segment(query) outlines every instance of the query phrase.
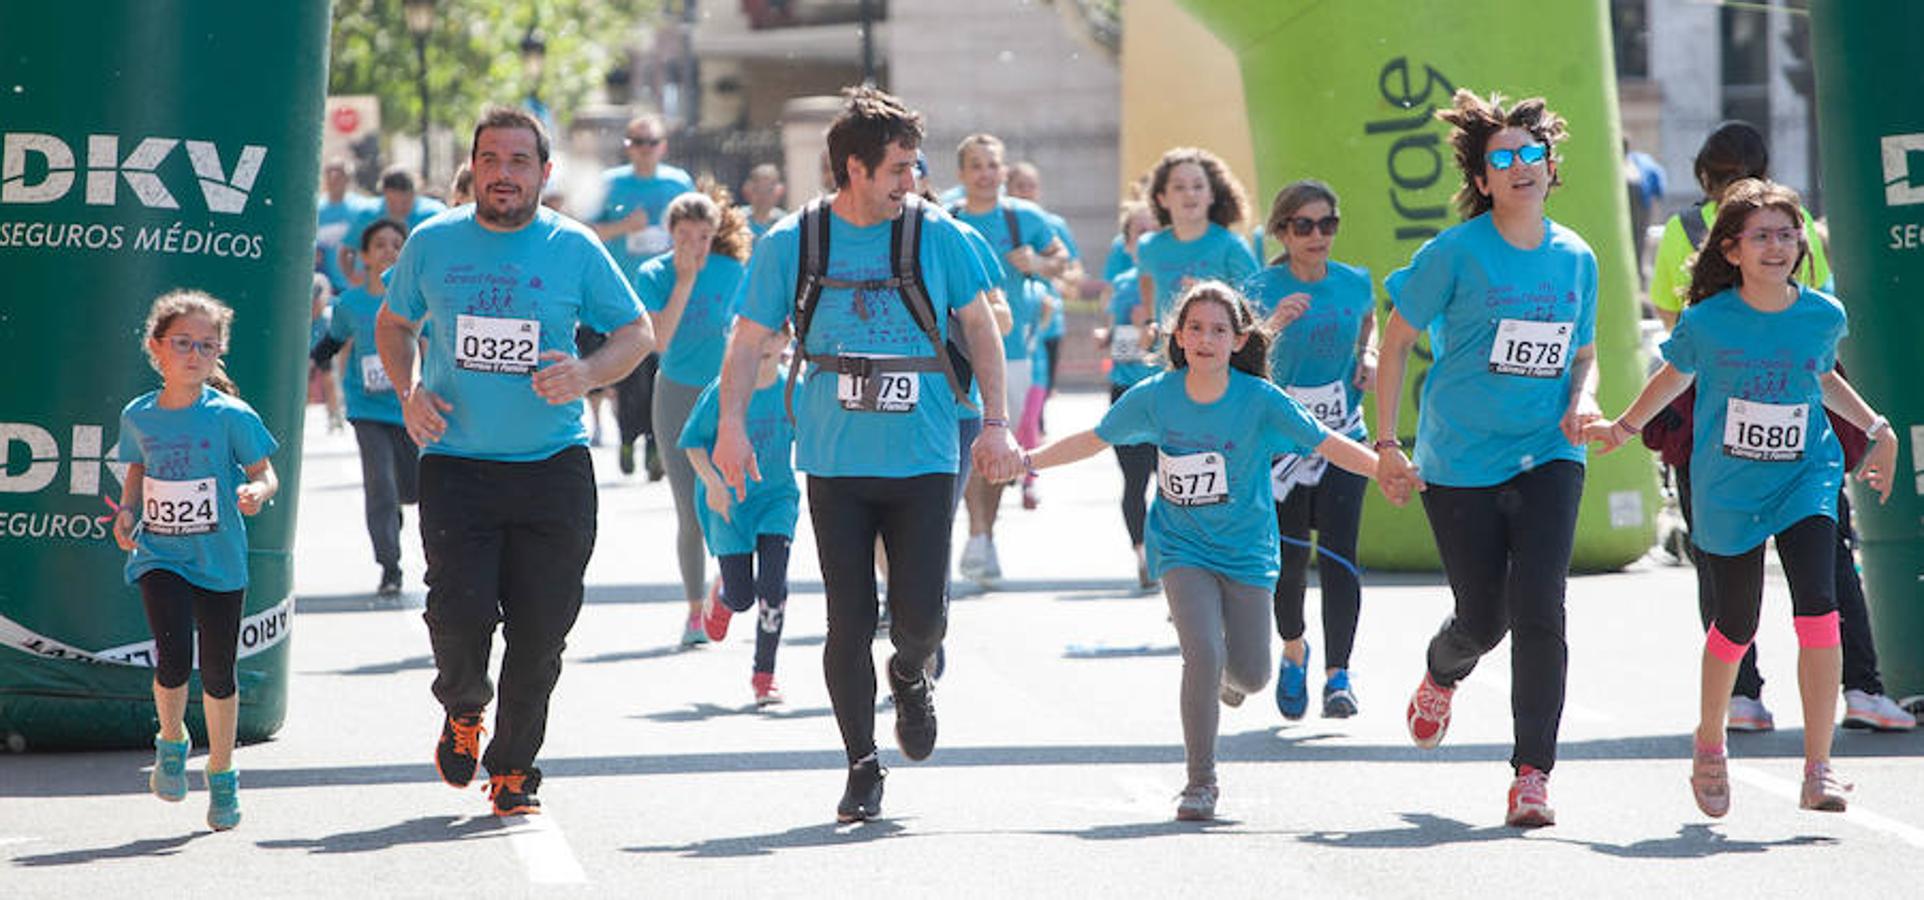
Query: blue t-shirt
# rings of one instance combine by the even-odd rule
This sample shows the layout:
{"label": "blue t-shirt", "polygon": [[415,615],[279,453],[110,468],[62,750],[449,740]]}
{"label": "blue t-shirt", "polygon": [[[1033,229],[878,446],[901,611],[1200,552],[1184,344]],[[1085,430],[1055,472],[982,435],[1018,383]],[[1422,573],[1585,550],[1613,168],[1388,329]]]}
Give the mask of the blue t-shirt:
{"label": "blue t-shirt", "polygon": [[643,262],[654,256],[671,249],[672,242],[667,229],[666,208],[675,197],[695,189],[693,180],[686,171],[671,165],[659,164],[653,176],[645,178],[637,175],[631,165],[624,165],[605,170],[602,174],[604,197],[601,209],[592,221],[598,224],[624,219],[636,209],[646,210],[649,224],[642,230],[610,238],[606,242],[607,249],[625,276],[632,276]]}
{"label": "blue t-shirt", "polygon": [[1444,230],[1418,250],[1409,266],[1392,273],[1384,282],[1395,309],[1415,328],[1427,329],[1434,361],[1422,386],[1415,462],[1427,482],[1456,487],[1490,487],[1552,460],[1586,461],[1585,448],[1570,444],[1559,427],[1571,396],[1570,361],[1578,351],[1594,342],[1599,269],[1591,249],[1576,233],[1545,218],[1543,244],[1532,250],[1519,250],[1504,239],[1486,214]]}
{"label": "blue t-shirt", "polygon": [[578,323],[603,333],[613,332],[643,315],[638,299],[592,232],[584,225],[543,207],[528,225],[507,234],[488,230],[475,221],[473,206],[463,206],[424,225],[409,238],[393,270],[385,305],[410,322],[432,318],[421,374],[425,387],[452,405],[443,437],[423,450],[427,453],[509,462],[540,460],[588,441],[580,401],[552,406],[534,391],[531,376],[546,349],[576,355],[575,330]]}
{"label": "blue t-shirt", "polygon": [[1116,234],[1105,256],[1103,272],[1104,279],[1112,281],[1122,272],[1136,267],[1136,260],[1127,250],[1126,242],[1122,234]]}
{"label": "blue t-shirt", "polygon": [[[733,319],[737,294],[746,267],[732,257],[711,252],[698,275],[669,344],[661,352],[660,375],[688,387],[699,387],[719,377],[729,328]],[[665,310],[676,282],[672,250],[643,262],[632,280],[638,297],[650,312]]]}
{"label": "blue t-shirt", "polygon": [[246,482],[245,469],[266,459],[279,445],[248,403],[205,386],[200,397],[191,407],[167,410],[158,405],[158,390],[131,401],[121,413],[117,455],[121,461],[145,466],[142,510],[135,511],[140,528],[124,572],[129,585],[149,570],[165,569],[210,592],[243,590],[248,584],[246,527],[238,506],[237,489]]}
{"label": "blue t-shirt", "polygon": [[[1315,283],[1299,281],[1286,263],[1268,267],[1250,278],[1243,291],[1262,317],[1272,313],[1282,298],[1301,291],[1310,295],[1309,309],[1274,338],[1270,356],[1271,379],[1320,415],[1329,414],[1323,423],[1336,430],[1362,407],[1362,391],[1354,385],[1359,339],[1364,320],[1374,314],[1372,283],[1368,270],[1330,260],[1326,276]],[[1367,431],[1359,416],[1354,427],[1342,432],[1358,442],[1366,439]],[[1340,382],[1343,405],[1334,405],[1335,390],[1329,386]]]}
{"label": "blue t-shirt", "polygon": [[[369,226],[378,221],[389,218],[385,201],[383,197],[370,197],[345,238],[351,250],[358,253],[363,232]],[[427,220],[449,208],[443,203],[431,198],[417,195],[404,222],[399,222],[410,234]]]}
{"label": "blue t-shirt", "polygon": [[[797,388],[797,469],[812,475],[828,477],[866,476],[896,478],[957,471],[957,402],[942,371],[915,373],[919,400],[905,412],[847,410],[837,397],[843,378],[832,371],[808,378]],[[822,289],[804,348],[808,354],[930,356],[946,349],[933,347],[917,326],[897,290]],[[925,209],[918,256],[941,336],[946,339],[951,312],[973,302],[992,287],[965,235],[950,216],[933,206]],[[771,330],[777,329],[794,314],[802,215],[792,215],[777,223],[754,248],[737,313]],[[826,268],[829,278],[850,281],[884,280],[890,277],[890,221],[857,228],[830,210],[830,248]]]}
{"label": "blue t-shirt", "polygon": [[379,199],[350,193],[339,203],[327,201],[324,196],[319,202],[317,213],[316,247],[320,252],[320,270],[328,279],[332,290],[337,294],[350,287],[345,272],[340,268],[337,250],[353,235],[356,241],[349,249],[358,250],[358,232],[365,227],[364,217],[371,212],[378,214]]}
{"label": "blue t-shirt", "polygon": [[1743,554],[1802,519],[1816,514],[1836,519],[1837,499],[1844,475],[1843,454],[1823,407],[1821,377],[1835,367],[1838,342],[1849,332],[1844,307],[1830,295],[1802,286],[1790,307],[1776,313],[1760,312],[1747,304],[1730,288],[1685,308],[1661,353],[1679,371],[1696,375],[1691,476],[1693,516],[1691,538],[1703,551],[1726,556]]}
{"label": "blue t-shirt", "polygon": [[[1049,247],[1055,235],[1046,213],[1035,203],[1007,196],[999,199],[998,206],[979,214],[968,213],[961,202],[949,208],[955,218],[975,229],[987,240],[999,262],[1003,262],[1004,276],[1001,284],[1015,324],[1004,338],[1004,358],[1011,362],[1028,359],[1045,323],[1038,321],[1047,291],[1045,279],[1033,278],[1006,264],[1007,254],[1014,250],[1017,239],[1038,254]],[[1019,236],[1010,233],[1004,207],[1014,212]],[[1020,402],[1018,398],[1011,398],[1012,404]]]}
{"label": "blue t-shirt", "polygon": [[350,343],[350,356],[340,356],[347,419],[354,421],[368,421],[404,425],[401,406],[379,358],[375,334],[377,317],[384,299],[372,295],[363,287],[351,287],[340,295],[334,303],[329,332],[336,340]]}
{"label": "blue t-shirt", "polygon": [[[985,283],[997,286],[1003,279],[1004,265],[986,239],[978,231],[956,219],[955,224],[962,232],[973,251],[980,266],[979,278]],[[969,405],[958,408],[958,418],[965,420],[982,418],[982,404],[979,381],[971,376],[968,383]]]}
{"label": "blue t-shirt", "polygon": [[758,222],[754,217],[752,205],[748,204],[742,204],[737,207],[752,235],[753,239],[758,241],[774,224],[786,216],[789,212],[779,207],[771,208],[770,218],[765,222]]}
{"label": "blue t-shirt", "polygon": [[1162,367],[1153,361],[1153,348],[1141,348],[1137,326],[1131,325],[1131,314],[1138,304],[1140,292],[1136,269],[1128,268],[1111,279],[1113,290],[1110,313],[1112,317],[1110,382],[1116,386],[1129,387],[1161,371]]}
{"label": "blue t-shirt", "polygon": [[1139,383],[1109,408],[1094,432],[1109,445],[1154,444],[1159,452],[1159,489],[1146,523],[1145,548],[1152,577],[1179,565],[1206,569],[1246,584],[1272,586],[1279,572],[1279,539],[1270,479],[1271,457],[1287,453],[1309,453],[1330,434],[1297,403],[1265,379],[1231,369],[1227,391],[1213,403],[1199,405],[1186,394],[1186,370],[1168,370]]}
{"label": "blue t-shirt", "polygon": [[[694,505],[709,553],[717,557],[755,552],[757,535],[778,534],[792,539],[799,512],[800,494],[791,459],[795,436],[784,402],[786,378],[780,376],[772,383],[753,392],[744,415],[745,433],[755,453],[761,480],[746,480],[747,497],[737,502],[730,493],[730,516],[727,521],[711,510],[705,500],[706,484],[697,479],[694,488]],[[712,453],[718,431],[719,411],[718,382],[710,383],[699,395],[679,438],[680,450],[699,449]]]}
{"label": "blue t-shirt", "polygon": [[1238,288],[1261,267],[1243,238],[1212,222],[1203,234],[1189,242],[1178,240],[1172,228],[1145,234],[1138,241],[1137,256],[1139,272],[1153,278],[1155,294],[1154,305],[1156,320],[1166,320],[1173,312],[1185,279],[1203,280],[1216,279]]}
{"label": "blue t-shirt", "polygon": [[[1050,319],[1043,329],[1041,336],[1044,340],[1058,339],[1063,336],[1066,324],[1066,304],[1060,302],[1062,297],[1054,281],[1045,279],[1044,284],[1050,295],[1058,300]],[[1045,211],[1053,233],[1062,243],[1070,260],[1080,260],[1079,248],[1065,219],[1058,215]],[[1046,386],[1046,378],[1041,378],[1037,383]]]}

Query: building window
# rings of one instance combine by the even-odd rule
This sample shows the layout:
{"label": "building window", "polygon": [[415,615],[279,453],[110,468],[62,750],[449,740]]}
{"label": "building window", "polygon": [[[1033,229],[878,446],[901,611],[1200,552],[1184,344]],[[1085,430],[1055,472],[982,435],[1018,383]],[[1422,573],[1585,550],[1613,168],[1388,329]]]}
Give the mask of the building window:
{"label": "building window", "polygon": [[1720,10],[1720,21],[1723,94],[1722,111],[1725,119],[1741,119],[1768,131],[1771,124],[1769,94],[1769,16],[1764,10],[1753,8],[1725,7]]}
{"label": "building window", "polygon": [[1645,79],[1649,77],[1649,23],[1648,0],[1611,0],[1610,8],[1613,39],[1613,50],[1617,77],[1621,79]]}

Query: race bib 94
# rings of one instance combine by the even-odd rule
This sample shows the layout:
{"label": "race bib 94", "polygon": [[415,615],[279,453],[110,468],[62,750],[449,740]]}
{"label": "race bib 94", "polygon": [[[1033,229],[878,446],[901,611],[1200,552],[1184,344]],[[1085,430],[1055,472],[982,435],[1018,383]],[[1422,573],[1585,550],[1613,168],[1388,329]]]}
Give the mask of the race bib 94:
{"label": "race bib 94", "polygon": [[1159,451],[1159,483],[1162,496],[1169,503],[1181,506],[1199,506],[1220,504],[1227,501],[1229,488],[1224,457],[1219,453],[1213,452],[1173,455]]}
{"label": "race bib 94", "polygon": [[1794,461],[1802,458],[1808,434],[1808,406],[1804,404],[1774,404],[1731,398],[1727,400],[1724,451],[1730,457],[1759,461]]}
{"label": "race bib 94", "polygon": [[463,314],[457,316],[455,358],[457,368],[478,372],[513,374],[529,374],[535,370],[540,342],[540,322],[530,319],[496,318]]}
{"label": "race bib 94", "polygon": [[219,508],[216,480],[211,477],[193,480],[169,481],[149,477],[143,479],[142,526],[148,533],[167,536],[183,536],[213,533],[219,529]]}
{"label": "race bib 94", "polygon": [[1332,429],[1341,429],[1348,417],[1346,386],[1341,380],[1318,386],[1285,386],[1284,391],[1322,424]]}
{"label": "race bib 94", "polygon": [[1566,322],[1537,322],[1504,318],[1499,324],[1488,361],[1489,371],[1495,374],[1539,378],[1558,378],[1568,368],[1573,325]]}

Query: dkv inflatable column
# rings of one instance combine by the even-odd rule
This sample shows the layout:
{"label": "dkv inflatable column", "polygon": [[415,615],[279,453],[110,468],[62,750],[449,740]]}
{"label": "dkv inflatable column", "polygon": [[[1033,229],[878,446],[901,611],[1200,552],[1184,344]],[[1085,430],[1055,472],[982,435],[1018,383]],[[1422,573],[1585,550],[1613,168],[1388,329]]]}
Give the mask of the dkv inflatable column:
{"label": "dkv inflatable column", "polygon": [[[1605,0],[1482,0],[1414,4],[1392,0],[1266,0],[1181,0],[1239,56],[1257,162],[1258,214],[1264,216],[1277,189],[1294,178],[1315,177],[1327,181],[1342,198],[1343,226],[1336,253],[1342,261],[1367,266],[1378,281],[1407,262],[1426,239],[1459,221],[1449,200],[1460,180],[1447,140],[1448,126],[1433,117],[1459,86],[1484,95],[1499,91],[1513,100],[1538,95],[1569,120],[1570,139],[1561,145],[1563,183],[1548,199],[1550,217],[1580,233],[1597,254],[1601,270],[1597,338],[1601,406],[1613,412],[1632,400],[1643,382],[1638,352],[1636,278],[1622,175],[1617,102]],[[1653,545],[1658,492],[1651,455],[1633,450],[1590,459],[1572,566],[1584,570],[1614,569],[1638,558]],[[1419,504],[1396,509],[1371,489],[1359,549],[1362,563],[1381,569],[1437,569],[1440,562]],[[1427,339],[1412,356],[1398,432],[1406,441],[1414,436],[1419,393],[1427,368]]]}
{"label": "dkv inflatable column", "polygon": [[[10,369],[0,391],[0,736],[9,747],[147,747],[156,729],[151,693],[152,643],[137,590],[123,582],[125,555],[112,541],[110,500],[117,503],[126,466],[115,457],[119,412],[130,399],[160,384],[141,351],[141,328],[151,299],[170,288],[200,288],[233,305],[238,315],[226,364],[243,394],[282,443],[273,460],[283,483],[277,503],[249,521],[251,578],[241,635],[239,736],[260,740],[277,731],[286,712],[293,526],[298,488],[318,165],[329,17],[326,0],[280,0],[270,3],[163,3],[111,0],[81,12],[62,4],[11,4],[0,44],[0,353]],[[190,728],[203,739],[197,677],[191,687]]]}
{"label": "dkv inflatable column", "polygon": [[1843,352],[1855,387],[1894,424],[1900,445],[1894,490],[1884,506],[1865,488],[1853,490],[1853,511],[1862,542],[1863,568],[1883,674],[1892,696],[1924,694],[1924,499],[1924,464],[1917,452],[1924,435],[1924,385],[1919,378],[1919,342],[1924,339],[1924,308],[1917,302],[1924,291],[1924,70],[1917,66],[1917,36],[1924,33],[1924,5],[1909,0],[1822,0],[1812,5],[1812,41],[1831,255],[1841,298],[1850,313],[1850,333]]}

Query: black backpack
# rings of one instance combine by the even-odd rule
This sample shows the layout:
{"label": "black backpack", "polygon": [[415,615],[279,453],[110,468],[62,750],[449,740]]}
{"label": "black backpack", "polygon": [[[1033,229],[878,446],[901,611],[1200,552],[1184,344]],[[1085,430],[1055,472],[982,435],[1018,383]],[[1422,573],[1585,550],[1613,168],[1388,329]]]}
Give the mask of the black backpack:
{"label": "black backpack", "polygon": [[[891,225],[890,252],[891,277],[884,279],[853,281],[831,278],[827,273],[831,224],[828,198],[816,198],[802,210],[800,222],[801,241],[795,304],[796,346],[784,399],[789,417],[793,420],[792,394],[802,362],[812,362],[828,371],[864,378],[864,405],[874,406],[881,388],[880,374],[894,372],[943,372],[959,404],[969,407],[967,378],[972,376],[966,343],[954,327],[946,346],[921,269],[919,251],[922,226],[929,210],[922,198],[912,194],[905,197],[905,210]],[[915,323],[935,350],[931,357],[880,358],[808,353],[806,340],[822,289],[896,290]]]}

